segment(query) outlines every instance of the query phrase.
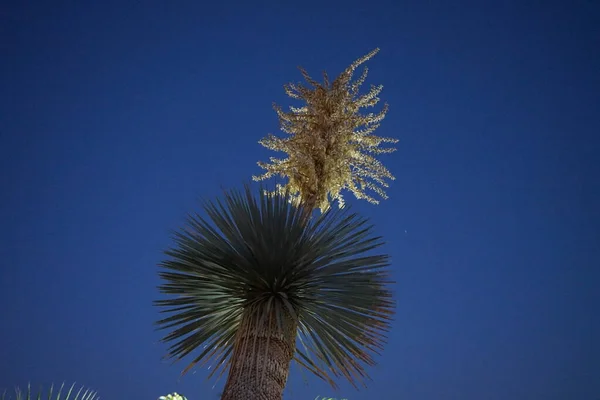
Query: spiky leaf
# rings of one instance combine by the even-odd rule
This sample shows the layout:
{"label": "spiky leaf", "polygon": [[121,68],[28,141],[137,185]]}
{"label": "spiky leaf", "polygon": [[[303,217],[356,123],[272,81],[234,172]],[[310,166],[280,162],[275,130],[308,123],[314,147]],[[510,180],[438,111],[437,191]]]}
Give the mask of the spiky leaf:
{"label": "spiky leaf", "polygon": [[[99,400],[97,392],[81,387],[76,391],[74,382],[66,392],[63,392],[64,386],[64,382],[63,382],[57,392],[54,392],[54,387],[53,383],[45,396],[43,397],[49,400]],[[15,400],[30,400],[34,399],[41,400],[43,395],[43,390],[40,388],[36,395],[31,389],[31,385],[27,384],[27,392],[23,392],[19,387],[15,388]],[[0,397],[0,400],[11,400],[12,398],[5,390]]]}
{"label": "spiky leaf", "polygon": [[163,340],[171,343],[168,358],[181,359],[193,353],[194,357],[184,372],[198,364],[212,363],[213,373],[228,366],[234,340],[244,310],[276,310],[282,314],[293,315],[298,324],[297,334],[300,345],[296,349],[295,361],[335,387],[334,377],[343,376],[354,384],[367,378],[364,366],[374,364],[373,356],[382,346],[394,306],[388,286],[388,256],[371,252],[383,244],[380,238],[372,236],[372,228],[365,219],[351,212],[349,208],[331,210],[307,222],[302,217],[304,209],[291,203],[289,194],[265,195],[262,188],[256,196],[247,185],[244,191],[225,192],[224,199],[204,203],[205,217],[196,213],[188,216],[187,226],[174,234],[175,245],[166,252],[167,258],[162,264],[160,291],[168,296],[156,302],[169,316],[157,322],[160,328],[170,330]]}

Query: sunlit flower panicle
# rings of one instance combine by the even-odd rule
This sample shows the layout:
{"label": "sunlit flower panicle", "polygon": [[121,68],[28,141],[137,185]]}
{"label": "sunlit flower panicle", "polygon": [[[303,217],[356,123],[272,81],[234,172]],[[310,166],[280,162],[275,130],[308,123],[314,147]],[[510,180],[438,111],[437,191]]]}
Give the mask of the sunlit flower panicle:
{"label": "sunlit flower panicle", "polygon": [[169,394],[166,396],[161,396],[157,399],[160,400],[187,400],[186,397],[183,396],[178,394],[179,393],[173,392],[175,393]]}
{"label": "sunlit flower panicle", "polygon": [[378,205],[378,200],[371,196],[370,191],[384,199],[388,198],[383,189],[388,187],[386,180],[394,180],[393,175],[372,155],[390,153],[397,149],[390,147],[379,147],[385,143],[397,143],[397,139],[376,136],[372,133],[379,127],[388,110],[387,104],[377,113],[360,114],[361,109],[375,106],[380,100],[378,96],[383,89],[383,85],[372,86],[368,92],[361,95],[359,91],[367,76],[367,67],[358,79],[352,82],[353,74],[358,67],[373,57],[380,49],[376,49],[349,65],[332,83],[324,72],[322,84],[316,81],[301,67],[300,71],[309,86],[291,83],[284,85],[284,91],[289,97],[305,102],[301,107],[289,107],[289,112],[274,104],[274,109],[278,116],[280,129],[290,136],[280,138],[270,134],[258,142],[270,150],[287,153],[287,158],[270,158],[270,163],[257,162],[265,171],[262,175],[253,177],[257,182],[276,176],[289,179],[285,185],[278,185],[276,190],[282,192],[289,191],[297,201],[308,203],[311,208],[327,209],[332,201],[337,200],[340,207],[344,204],[341,192],[348,189],[359,199],[363,199]]}

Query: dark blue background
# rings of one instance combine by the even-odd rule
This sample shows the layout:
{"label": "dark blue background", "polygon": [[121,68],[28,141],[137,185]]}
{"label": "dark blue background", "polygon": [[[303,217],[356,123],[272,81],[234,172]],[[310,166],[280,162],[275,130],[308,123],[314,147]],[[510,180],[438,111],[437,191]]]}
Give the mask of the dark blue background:
{"label": "dark blue background", "polygon": [[184,363],[173,366],[159,360],[166,350],[152,324],[159,316],[151,302],[158,298],[156,265],[171,242],[168,231],[181,225],[185,213],[198,208],[197,198],[218,196],[221,186],[234,189],[261,171],[255,163],[272,155],[256,141],[279,128],[270,102],[292,105],[281,89],[285,82],[302,80],[295,66],[302,65],[316,78],[326,68],[332,76],[372,49],[381,46],[381,53],[368,63],[371,83],[385,85],[382,97],[392,107],[378,134],[400,138],[398,152],[381,158],[397,178],[389,191],[390,199],[375,207],[347,196],[356,209],[371,218],[388,242],[386,250],[392,255],[398,311],[387,347],[368,389],[356,393],[347,383],[336,393],[317,379],[293,369],[285,398],[311,400],[317,395],[359,399],[470,400],[600,399],[599,254],[600,152],[600,16],[597,1],[502,1],[288,2],[112,1],[12,1],[0,7],[1,74],[0,99],[0,307],[0,387],[74,380],[98,389],[104,399],[152,399],[175,390],[194,400],[217,398],[222,381],[212,390],[204,369],[177,380]]}

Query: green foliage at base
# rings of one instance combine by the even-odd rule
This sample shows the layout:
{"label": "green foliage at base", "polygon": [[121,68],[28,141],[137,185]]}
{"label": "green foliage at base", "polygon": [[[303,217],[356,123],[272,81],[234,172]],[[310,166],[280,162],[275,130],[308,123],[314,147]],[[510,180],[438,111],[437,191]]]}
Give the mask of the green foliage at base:
{"label": "green foliage at base", "polygon": [[[44,397],[45,399],[52,400],[99,400],[98,393],[82,387],[75,391],[74,392],[75,383],[73,383],[66,393],[63,393],[64,383],[63,383],[54,395],[54,385],[52,384],[48,392]],[[32,385],[28,384],[26,393],[19,388],[15,388],[15,400],[30,400],[34,399],[41,400],[43,392],[41,388],[37,393],[37,395],[32,393],[31,386]],[[10,400],[14,399],[5,391],[0,395],[0,400]]]}

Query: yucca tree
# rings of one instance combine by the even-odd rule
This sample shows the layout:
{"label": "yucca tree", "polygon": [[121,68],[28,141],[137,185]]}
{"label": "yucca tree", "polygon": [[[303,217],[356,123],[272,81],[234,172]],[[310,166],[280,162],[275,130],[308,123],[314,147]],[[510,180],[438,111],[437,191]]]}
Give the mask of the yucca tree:
{"label": "yucca tree", "polygon": [[177,360],[194,353],[194,358],[185,370],[211,363],[212,375],[218,371],[229,373],[221,399],[281,400],[292,359],[335,387],[335,378],[341,376],[356,385],[368,377],[363,366],[375,364],[372,355],[382,348],[393,310],[387,270],[388,256],[370,253],[382,244],[381,238],[372,236],[372,226],[348,209],[333,209],[310,220],[305,219],[305,205],[291,202],[289,193],[266,194],[262,189],[255,195],[247,185],[245,190],[226,192],[224,198],[204,203],[205,217],[196,213],[189,216],[186,226],[174,234],[175,246],[166,252],[167,258],[162,264],[160,291],[169,297],[156,302],[169,316],[157,322],[161,328],[170,330],[163,340],[171,343],[168,356]]}
{"label": "yucca tree", "polygon": [[[291,107],[288,113],[275,106],[282,130],[291,136],[283,139],[270,135],[259,142],[267,148],[288,153],[287,159],[271,158],[271,164],[258,162],[266,172],[254,180],[264,180],[276,175],[289,180],[268,194],[261,192],[256,199],[247,187],[245,193],[231,192],[225,195],[225,200],[204,204],[208,220],[196,214],[189,217],[187,227],[175,235],[176,246],[166,253],[169,258],[163,264],[161,292],[175,297],[156,302],[172,315],[157,322],[162,328],[173,329],[163,340],[172,343],[168,357],[179,359],[200,350],[184,373],[196,365],[213,361],[213,371],[229,372],[222,398],[226,400],[281,399],[292,359],[335,387],[335,378],[342,376],[355,385],[368,377],[363,367],[374,363],[372,356],[382,345],[393,309],[386,270],[388,256],[366,254],[383,243],[372,235],[366,221],[350,211],[330,211],[330,203],[335,200],[343,207],[342,190],[349,190],[358,198],[377,204],[367,189],[385,198],[386,179],[395,179],[374,155],[391,152],[396,149],[379,147],[383,143],[394,143],[398,140],[373,135],[387,111],[387,105],[378,113],[361,114],[359,110],[377,105],[382,86],[372,86],[370,92],[360,95],[359,90],[367,75],[366,69],[359,79],[351,82],[355,69],[378,53],[376,49],[353,63],[331,83],[325,73],[323,83],[316,82],[301,68],[308,86],[290,84],[283,86],[290,97],[304,102],[303,107]],[[312,221],[312,211],[317,208],[324,213]]]}
{"label": "yucca tree", "polygon": [[[35,399],[39,400],[43,398],[50,400],[99,400],[97,392],[81,387],[75,391],[75,383],[72,384],[70,388],[63,392],[64,386],[64,382],[55,393],[54,391],[54,385],[51,386],[48,392],[44,395],[41,388],[36,394],[32,392],[30,383],[28,384],[26,393],[17,387],[15,390],[15,400],[30,400]],[[0,397],[0,400],[11,400],[12,398],[5,390]]]}

